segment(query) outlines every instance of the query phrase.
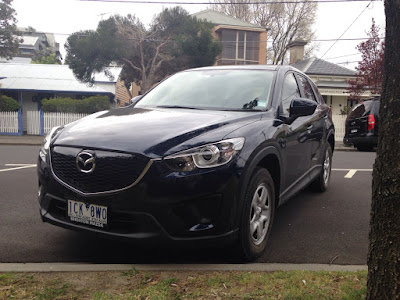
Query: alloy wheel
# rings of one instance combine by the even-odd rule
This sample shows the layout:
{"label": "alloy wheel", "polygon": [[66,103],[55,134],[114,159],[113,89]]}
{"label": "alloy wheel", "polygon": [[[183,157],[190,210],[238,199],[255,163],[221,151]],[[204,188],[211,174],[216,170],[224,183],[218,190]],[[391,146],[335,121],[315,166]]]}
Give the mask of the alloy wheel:
{"label": "alloy wheel", "polygon": [[323,175],[324,183],[326,186],[329,180],[331,167],[330,169],[331,160],[330,155],[330,154],[328,150],[326,150],[324,163],[323,166]]}
{"label": "alloy wheel", "polygon": [[267,187],[263,182],[257,188],[254,193],[251,205],[250,212],[250,234],[252,241],[255,245],[259,245],[263,242],[266,237],[268,230],[271,218],[271,211],[270,207],[271,201],[271,196],[269,191]]}

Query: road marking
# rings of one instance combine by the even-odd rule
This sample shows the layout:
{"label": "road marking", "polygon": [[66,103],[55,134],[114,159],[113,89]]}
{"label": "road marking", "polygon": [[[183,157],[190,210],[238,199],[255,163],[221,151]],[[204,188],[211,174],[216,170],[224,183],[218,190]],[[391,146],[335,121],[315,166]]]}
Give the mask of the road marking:
{"label": "road marking", "polygon": [[355,169],[351,170],[343,177],[345,178],[349,178],[350,179],[351,178],[356,174],[357,170],[353,170]]}
{"label": "road marking", "polygon": [[347,172],[344,178],[351,179],[356,173],[360,171],[361,172],[371,172],[374,170],[372,169],[336,169],[332,168],[333,171],[343,171]]}
{"label": "road marking", "polygon": [[30,166],[34,164],[32,164],[5,164],[5,166]]}
{"label": "road marking", "polygon": [[0,169],[0,172],[4,172],[16,170],[30,168],[36,167],[36,164],[5,164],[5,166],[14,166],[16,167],[4,169]]}

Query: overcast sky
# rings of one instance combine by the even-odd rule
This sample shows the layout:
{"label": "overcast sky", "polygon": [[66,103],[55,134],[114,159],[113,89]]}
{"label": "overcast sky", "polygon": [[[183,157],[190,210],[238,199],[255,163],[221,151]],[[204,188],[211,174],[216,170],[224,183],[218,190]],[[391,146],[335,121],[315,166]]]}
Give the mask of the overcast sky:
{"label": "overcast sky", "polygon": [[[18,26],[24,27],[31,26],[39,31],[56,33],[56,41],[63,45],[69,33],[87,29],[95,29],[99,21],[107,18],[113,14],[125,15],[129,13],[134,14],[145,24],[149,24],[155,14],[159,13],[163,7],[168,7],[172,5],[150,4],[139,4],[96,2],[91,2],[76,0],[13,0],[12,5],[17,12]],[[371,25],[371,19],[375,18],[376,23],[381,29],[381,35],[384,35],[385,18],[383,1],[377,2],[356,2],[322,3],[318,4],[317,20],[314,27],[317,39],[336,39],[355,21],[349,30],[343,35],[342,39],[364,38]],[[319,42],[319,51],[315,52],[316,57],[326,59],[331,62],[339,63],[359,61],[360,57],[355,48],[360,41],[339,41],[326,53],[333,43],[334,42]],[[197,12],[207,8],[207,5],[181,5],[191,13]],[[355,63],[341,65],[354,69]],[[181,0],[189,2],[206,2],[203,0]],[[357,20],[356,19],[365,8],[365,10]]]}

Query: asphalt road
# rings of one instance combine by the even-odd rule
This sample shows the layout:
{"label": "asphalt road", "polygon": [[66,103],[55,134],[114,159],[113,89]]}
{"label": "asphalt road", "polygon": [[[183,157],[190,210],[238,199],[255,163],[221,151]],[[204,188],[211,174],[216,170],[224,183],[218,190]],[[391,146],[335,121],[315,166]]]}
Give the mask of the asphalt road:
{"label": "asphalt road", "polygon": [[[28,164],[35,164],[39,146],[0,146],[0,262],[74,262],[97,263],[229,263],[233,261],[229,248],[215,249],[211,247],[191,249],[167,249],[163,248],[143,249],[134,245],[95,237],[86,234],[70,231],[42,222],[39,216],[38,205],[36,197],[37,189],[36,169]],[[333,169],[330,188],[326,193],[320,194],[305,190],[277,210],[274,226],[266,252],[257,262],[283,263],[365,264],[367,255],[372,174],[371,170],[375,157],[375,152],[334,152]],[[349,171],[350,168],[359,171]]]}

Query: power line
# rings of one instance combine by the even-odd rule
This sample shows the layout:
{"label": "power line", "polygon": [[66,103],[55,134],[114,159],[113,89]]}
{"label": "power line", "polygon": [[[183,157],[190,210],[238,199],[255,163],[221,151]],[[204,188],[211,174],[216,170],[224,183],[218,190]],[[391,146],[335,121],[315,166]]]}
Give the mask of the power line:
{"label": "power line", "polygon": [[361,61],[345,61],[347,62],[343,62],[335,63],[336,64],[347,64],[354,63],[358,63]]}
{"label": "power line", "polygon": [[327,60],[334,59],[338,58],[347,57],[353,56],[360,55],[360,53],[353,53],[355,54],[350,54],[334,57],[324,59]]}
{"label": "power line", "polygon": [[[322,42],[343,41],[353,41],[366,40],[370,38],[368,37],[360,37],[358,38],[347,38],[339,39],[335,38],[329,39],[311,39],[310,42]],[[43,32],[42,31],[39,33],[50,34],[66,36],[70,36],[74,34],[75,33],[63,33]],[[239,41],[233,40],[231,41],[220,41],[218,42],[225,43],[244,43],[244,41]],[[143,39],[146,41],[151,41],[158,42],[163,41],[165,40],[151,39]],[[259,40],[255,42],[259,43],[264,42],[270,43],[273,41],[267,40]],[[125,40],[140,40],[142,39],[132,38],[122,38]],[[80,34],[79,37],[87,37],[90,35]],[[32,33],[30,32],[21,32],[24,33]],[[386,37],[381,37],[382,40]],[[330,58],[328,59],[332,59],[334,58]],[[249,43],[249,41],[246,42]]]}
{"label": "power line", "polygon": [[[209,5],[211,2],[194,2],[174,1],[142,0],[125,0],[127,1],[121,0],[76,0],[82,2],[101,2],[112,3],[135,4],[165,4],[188,5]],[[359,2],[380,2],[383,0],[316,0],[308,1],[310,0],[294,1],[295,0],[289,1],[275,1],[267,0],[269,1],[253,2],[246,3],[230,2],[223,3],[225,4],[245,5],[256,4],[260,5],[265,4],[284,4],[305,3],[336,3]]]}
{"label": "power line", "polygon": [[337,41],[341,39],[342,37],[350,28],[358,19],[371,4],[374,1],[372,0],[368,4],[355,19],[348,27],[340,36],[331,46],[322,56],[321,59],[328,53],[337,42]]}

